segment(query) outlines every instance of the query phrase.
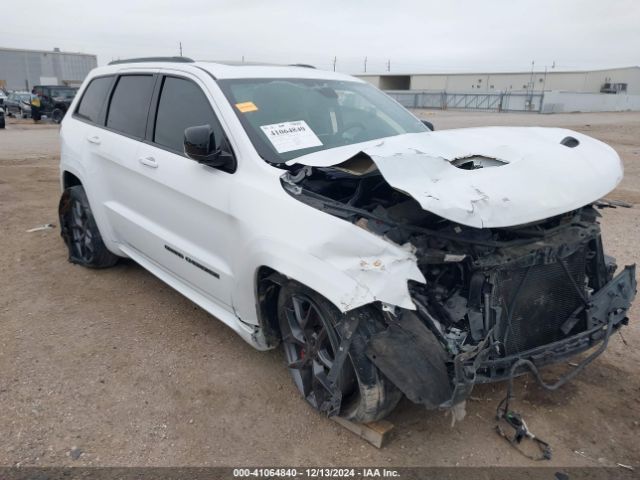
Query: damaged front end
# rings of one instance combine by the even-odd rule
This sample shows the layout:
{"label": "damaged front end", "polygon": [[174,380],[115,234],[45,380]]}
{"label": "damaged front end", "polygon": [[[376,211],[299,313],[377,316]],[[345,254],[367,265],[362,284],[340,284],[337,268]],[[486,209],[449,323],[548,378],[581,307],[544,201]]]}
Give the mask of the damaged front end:
{"label": "damaged front end", "polygon": [[354,168],[352,158],[350,168],[302,166],[283,175],[282,187],[295,198],[313,207],[343,219],[399,245],[411,244],[426,283],[409,281],[409,289],[415,310],[387,306],[383,310],[389,328],[370,337],[367,354],[380,370],[411,400],[431,408],[450,407],[468,398],[474,384],[498,381],[526,372],[526,360],[537,367],[557,362],[599,345],[604,349],[610,335],[628,321],[627,312],[636,291],[635,266],[627,266],[617,275],[614,260],[604,254],[596,206],[592,204],[546,219],[518,226],[494,228],[479,228],[458,223],[425,210],[415,199],[391,186],[374,166],[364,158],[362,167]]}

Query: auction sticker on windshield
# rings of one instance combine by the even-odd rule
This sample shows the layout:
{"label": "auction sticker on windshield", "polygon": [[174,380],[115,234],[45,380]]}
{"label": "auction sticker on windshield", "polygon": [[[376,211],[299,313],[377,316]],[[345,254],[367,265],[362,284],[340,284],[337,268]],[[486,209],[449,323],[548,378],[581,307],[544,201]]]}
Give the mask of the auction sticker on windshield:
{"label": "auction sticker on windshield", "polygon": [[301,120],[261,126],[261,128],[278,153],[283,153],[322,145],[322,143],[305,121]]}

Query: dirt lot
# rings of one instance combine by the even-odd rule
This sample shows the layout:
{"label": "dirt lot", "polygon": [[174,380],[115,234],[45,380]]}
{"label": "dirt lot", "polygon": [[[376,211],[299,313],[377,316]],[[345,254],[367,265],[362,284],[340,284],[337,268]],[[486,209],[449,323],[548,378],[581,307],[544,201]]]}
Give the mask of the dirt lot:
{"label": "dirt lot", "polygon": [[[299,397],[285,369],[280,351],[256,352],[222,324],[136,265],[126,261],[106,271],[93,271],[69,264],[58,229],[33,233],[25,230],[44,223],[57,223],[56,211],[59,192],[57,169],[59,150],[57,126],[10,122],[0,136],[0,465],[318,465],[441,466],[464,465],[539,465],[521,456],[493,432],[493,416],[497,402],[504,394],[505,384],[478,387],[467,405],[468,418],[452,427],[443,412],[429,412],[404,400],[389,419],[397,426],[390,445],[379,451],[312,410]],[[516,381],[517,409],[523,413],[533,431],[553,445],[555,466],[640,465],[640,309],[636,306],[623,338],[615,334],[608,350],[572,383],[553,393],[545,392],[527,378]],[[535,125],[568,127],[596,137],[612,145],[624,159],[627,178],[610,197],[640,204],[640,113],[542,115],[451,112],[419,112],[441,128],[487,125]],[[606,248],[621,265],[640,261],[640,208],[604,210],[603,226]],[[549,378],[569,367],[564,365],[545,370]],[[69,453],[74,446],[81,455],[74,461]]]}

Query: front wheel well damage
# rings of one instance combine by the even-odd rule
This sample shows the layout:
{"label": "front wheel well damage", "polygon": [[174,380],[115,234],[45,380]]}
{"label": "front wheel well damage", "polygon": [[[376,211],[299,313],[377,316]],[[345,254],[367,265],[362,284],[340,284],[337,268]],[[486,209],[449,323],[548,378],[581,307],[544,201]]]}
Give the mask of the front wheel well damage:
{"label": "front wheel well damage", "polygon": [[367,354],[367,346],[371,337],[387,328],[381,304],[376,302],[343,312],[333,303],[321,294],[307,286],[266,266],[262,266],[256,272],[257,309],[260,315],[260,330],[263,339],[271,339],[270,348],[282,343],[288,367],[299,390],[313,407],[330,416],[338,415],[351,421],[366,422],[378,420],[386,416],[396,405],[402,394],[393,383],[384,376]]}
{"label": "front wheel well damage", "polygon": [[286,277],[270,267],[264,266],[260,266],[256,272],[255,294],[256,300],[256,307],[261,331],[269,347],[274,348],[280,343],[281,335],[278,323],[277,308],[278,294]]}
{"label": "front wheel well damage", "polygon": [[[453,389],[446,372],[445,349],[418,319],[412,311],[394,308],[395,314],[385,311],[381,302],[373,302],[367,306],[356,309],[368,308],[377,310],[385,327],[373,335],[367,336],[367,345],[363,347],[368,357],[394,385],[413,400],[435,408],[444,404],[451,399]],[[292,279],[267,266],[261,266],[256,272],[256,297],[261,331],[271,347],[277,346],[281,340],[281,333],[278,321],[278,299],[280,290]]]}
{"label": "front wheel well damage", "polygon": [[[255,278],[255,286],[256,310],[258,315],[259,327],[263,337],[267,340],[270,348],[276,347],[279,343],[281,338],[281,334],[278,322],[278,312],[277,308],[278,296],[281,289],[288,281],[297,281],[301,284],[321,295],[322,293],[289,276],[282,273],[269,266],[263,265],[257,268]],[[382,303],[377,300],[368,304],[381,311],[382,311]],[[331,304],[338,308],[340,307],[323,295]]]}

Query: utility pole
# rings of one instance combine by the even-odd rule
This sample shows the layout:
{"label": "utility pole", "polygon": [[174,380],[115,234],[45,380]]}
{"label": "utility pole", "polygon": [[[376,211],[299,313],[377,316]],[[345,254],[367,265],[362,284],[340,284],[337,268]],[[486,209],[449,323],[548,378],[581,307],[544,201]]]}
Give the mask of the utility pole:
{"label": "utility pole", "polygon": [[245,61],[245,57],[246,56],[242,55],[242,63],[246,62]]}
{"label": "utility pole", "polygon": [[390,58],[387,62],[387,71],[390,72],[390,64],[391,66],[390,62]]}
{"label": "utility pole", "polygon": [[333,71],[336,71],[337,56],[334,56],[333,63]]}
{"label": "utility pole", "polygon": [[364,59],[364,71],[366,74],[367,70],[367,56],[365,56]]}
{"label": "utility pole", "polygon": [[532,110],[533,95],[535,86],[534,83],[534,69],[535,61],[532,61],[532,64],[531,73],[529,85],[531,89],[528,93],[529,98],[528,103],[528,110]]}
{"label": "utility pole", "polygon": [[183,55],[182,44],[180,40],[179,45],[179,54],[181,58]]}
{"label": "utility pole", "polygon": [[532,61],[532,66],[531,71],[530,80],[529,84],[532,90],[533,90],[534,86],[533,77],[534,79],[534,69],[535,61]]}

